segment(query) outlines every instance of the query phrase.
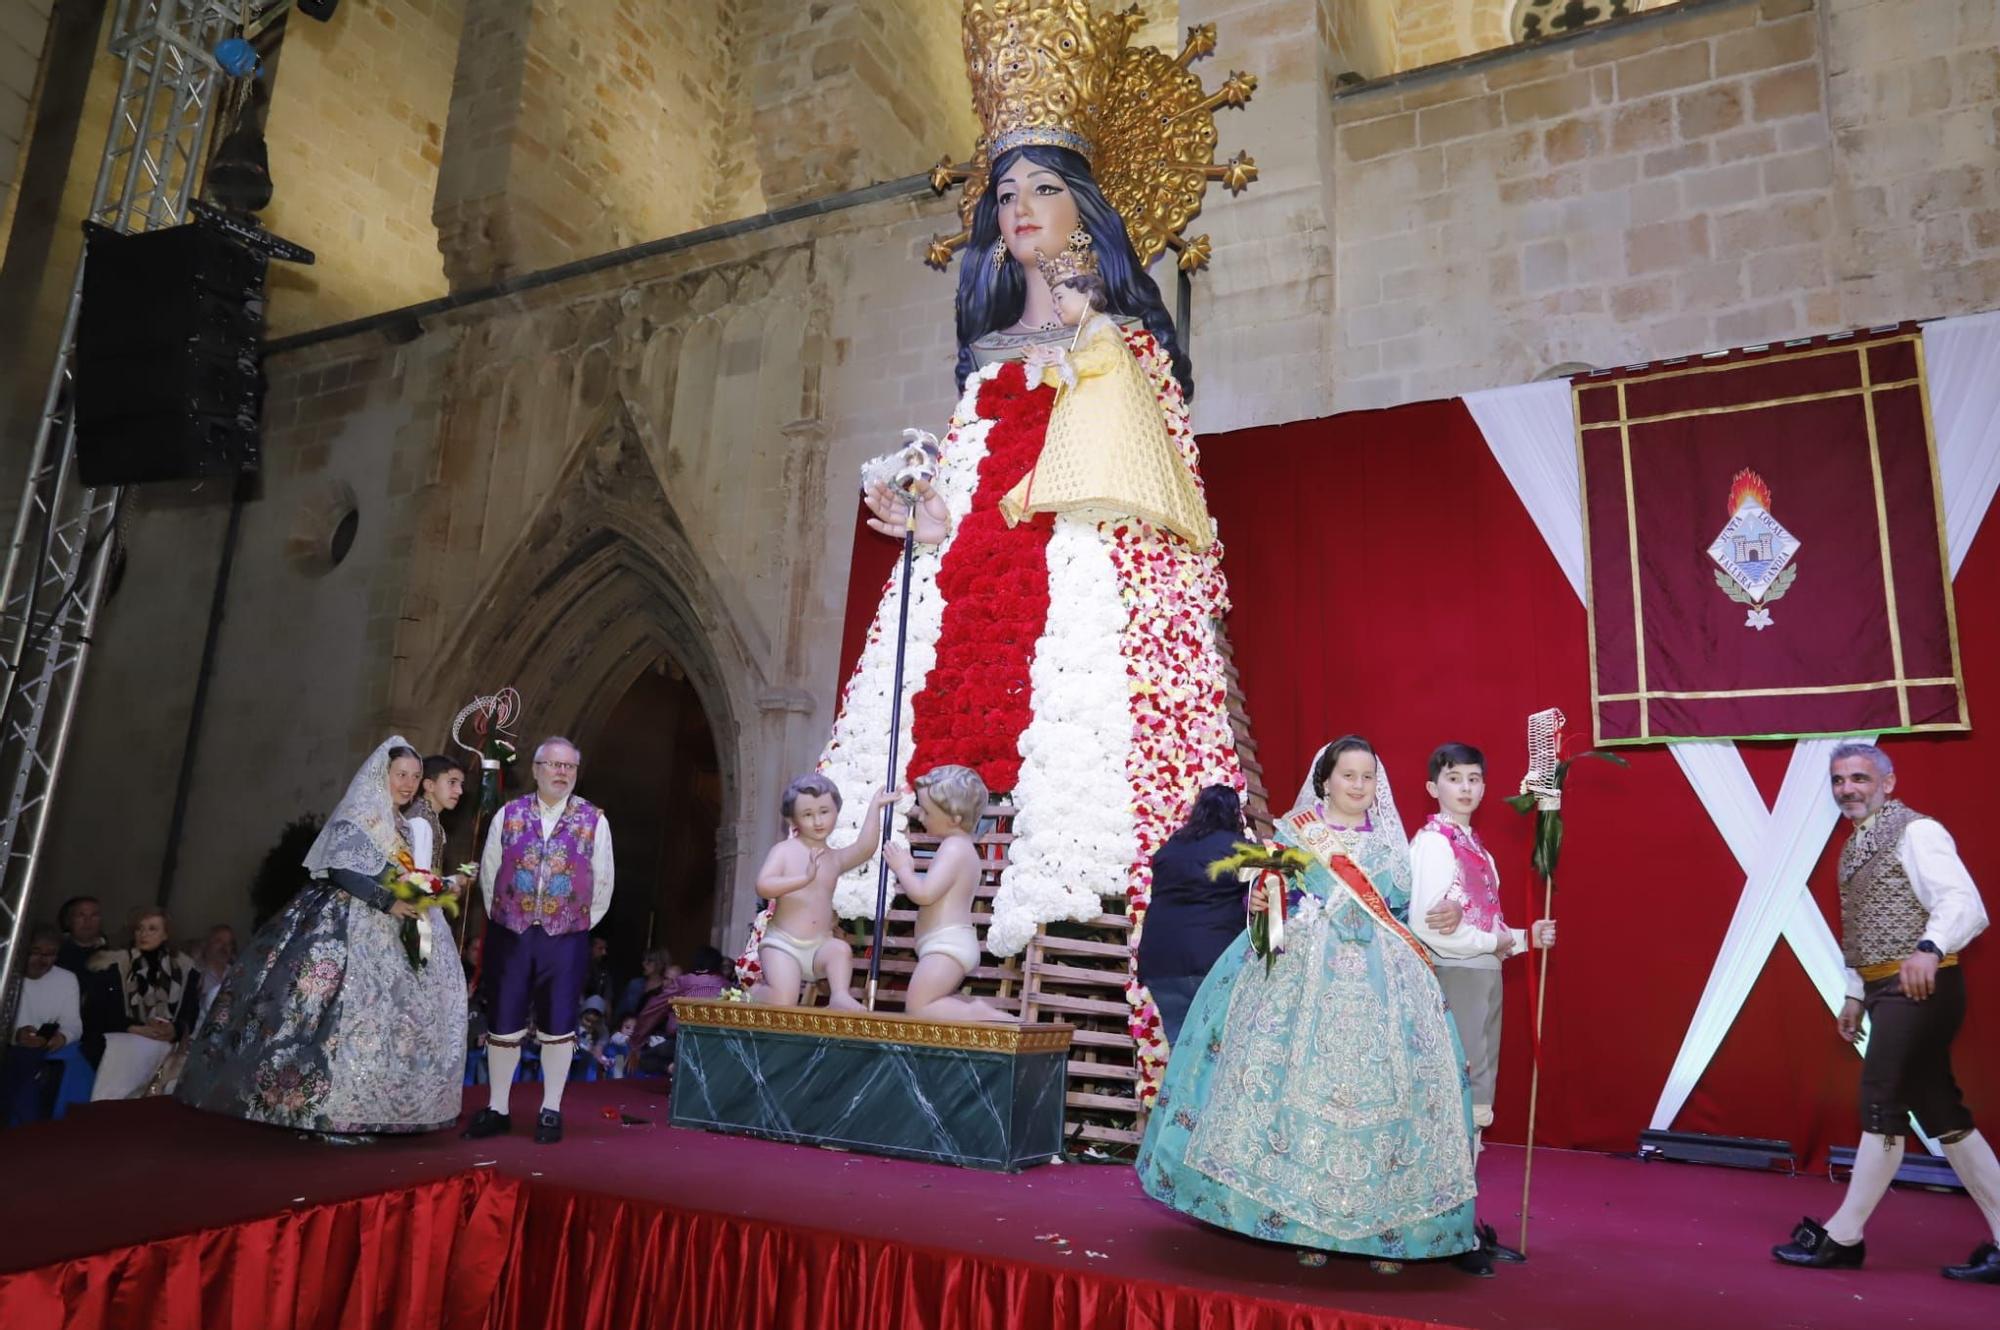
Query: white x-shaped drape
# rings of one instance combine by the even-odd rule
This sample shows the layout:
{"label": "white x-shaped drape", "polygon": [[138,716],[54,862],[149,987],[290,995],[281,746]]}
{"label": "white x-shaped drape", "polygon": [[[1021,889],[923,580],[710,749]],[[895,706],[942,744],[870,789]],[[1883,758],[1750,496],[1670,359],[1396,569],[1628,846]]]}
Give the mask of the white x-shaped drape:
{"label": "white x-shaped drape", "polygon": [[[1845,968],[1839,946],[1806,884],[1839,815],[1827,791],[1827,766],[1834,738],[1796,743],[1774,808],[1765,803],[1733,742],[1676,742],[1669,748],[1746,875],[1744,888],[1696,1011],[1652,1116],[1653,1129],[1669,1128],[1733,1023],[1780,935],[1784,937],[1829,1008],[1837,1011],[1845,992]],[[1923,334],[1951,572],[1955,577],[2000,483],[2000,312],[1926,324]],[[1585,594],[1585,557],[1571,387],[1564,380],[1470,394],[1464,399],[1488,445],[1581,601]]]}

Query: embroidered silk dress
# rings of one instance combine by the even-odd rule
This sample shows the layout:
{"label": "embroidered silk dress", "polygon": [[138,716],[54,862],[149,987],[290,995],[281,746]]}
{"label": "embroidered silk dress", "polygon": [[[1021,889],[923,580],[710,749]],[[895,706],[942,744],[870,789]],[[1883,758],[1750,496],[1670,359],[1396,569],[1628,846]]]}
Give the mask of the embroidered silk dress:
{"label": "embroidered silk dress", "polygon": [[[395,898],[377,879],[381,864],[408,839],[386,793],[387,750],[404,742],[399,738],[382,745],[364,766],[306,862],[313,866],[329,833],[350,848],[314,875],[284,910],[261,929],[231,969],[190,1050],[177,1095],[197,1108],[281,1126],[328,1133],[415,1133],[454,1126],[462,1099],[466,1005],[465,980],[450,928],[440,916],[433,922],[431,955],[423,968],[413,968],[400,938],[401,921],[387,913]],[[377,866],[373,875],[354,866],[371,857]],[[433,843],[433,869],[444,847]]]}
{"label": "embroidered silk dress", "polygon": [[1137,1165],[1142,1185],[1152,1197],[1201,1220],[1249,1236],[1297,1246],[1389,1259],[1445,1257],[1473,1249],[1473,1155],[1463,1056],[1422,948],[1401,920],[1409,892],[1409,864],[1396,838],[1344,837],[1308,806],[1280,820],[1276,838],[1315,855],[1271,972],[1243,935],[1218,960],[1193,1002],[1149,1121]]}

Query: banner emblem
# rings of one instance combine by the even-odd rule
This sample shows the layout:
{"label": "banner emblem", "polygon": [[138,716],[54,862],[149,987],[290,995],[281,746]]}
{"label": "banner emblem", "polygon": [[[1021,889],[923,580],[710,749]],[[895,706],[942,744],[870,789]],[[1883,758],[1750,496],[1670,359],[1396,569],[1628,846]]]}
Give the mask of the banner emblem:
{"label": "banner emblem", "polygon": [[1770,487],[1757,472],[1745,468],[1734,476],[1729,493],[1730,519],[1706,552],[1718,566],[1714,573],[1716,583],[1731,599],[1748,607],[1745,626],[1760,631],[1773,625],[1769,605],[1787,593],[1798,573],[1795,557],[1801,543],[1770,514]]}

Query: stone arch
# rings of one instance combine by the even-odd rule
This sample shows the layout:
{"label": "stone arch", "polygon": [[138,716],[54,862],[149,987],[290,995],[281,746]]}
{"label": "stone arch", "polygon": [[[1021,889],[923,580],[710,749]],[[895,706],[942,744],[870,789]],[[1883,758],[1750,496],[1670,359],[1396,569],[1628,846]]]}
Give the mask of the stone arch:
{"label": "stone arch", "polygon": [[766,673],[764,653],[739,630],[742,614],[716,585],[647,454],[642,436],[621,395],[613,393],[559,470],[539,507],[526,520],[467,615],[441,646],[427,713],[441,714],[483,689],[505,684],[518,688],[526,704],[522,738],[529,743],[549,731],[573,734],[587,749],[621,696],[662,654],[672,658],[693,685],[714,736],[723,785],[723,814],[717,849],[717,933],[724,946],[742,913],[738,846],[770,819],[761,817],[758,711]]}

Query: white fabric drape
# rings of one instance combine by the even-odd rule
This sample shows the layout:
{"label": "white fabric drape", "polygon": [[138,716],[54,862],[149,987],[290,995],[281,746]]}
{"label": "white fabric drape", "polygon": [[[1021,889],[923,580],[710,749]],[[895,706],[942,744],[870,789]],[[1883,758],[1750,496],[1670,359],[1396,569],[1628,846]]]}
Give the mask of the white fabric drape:
{"label": "white fabric drape", "polygon": [[[1689,741],[1669,748],[1746,875],[1743,891],[1686,1036],[1652,1116],[1653,1128],[1669,1128],[1738,1014],[1778,937],[1783,936],[1830,1010],[1837,1011],[1845,994],[1844,965],[1837,941],[1807,887],[1807,878],[1839,817],[1826,793],[1825,774],[1834,739],[1796,743],[1775,809],[1767,807],[1733,742]],[[2000,313],[1939,321],[1924,327],[1924,339],[1951,571],[1955,576],[2000,482]],[[1568,383],[1550,381],[1476,393],[1463,398],[1495,457],[1581,601],[1584,595],[1584,542],[1572,396]]]}
{"label": "white fabric drape", "polygon": [[1470,393],[1462,399],[1580,601],[1585,598],[1586,570],[1580,475],[1577,464],[1572,387],[1566,379]]}
{"label": "white fabric drape", "polygon": [[1923,339],[1941,486],[1946,514],[1947,550],[1954,578],[1978,531],[2000,481],[2000,311],[1938,321],[1923,327]]}

